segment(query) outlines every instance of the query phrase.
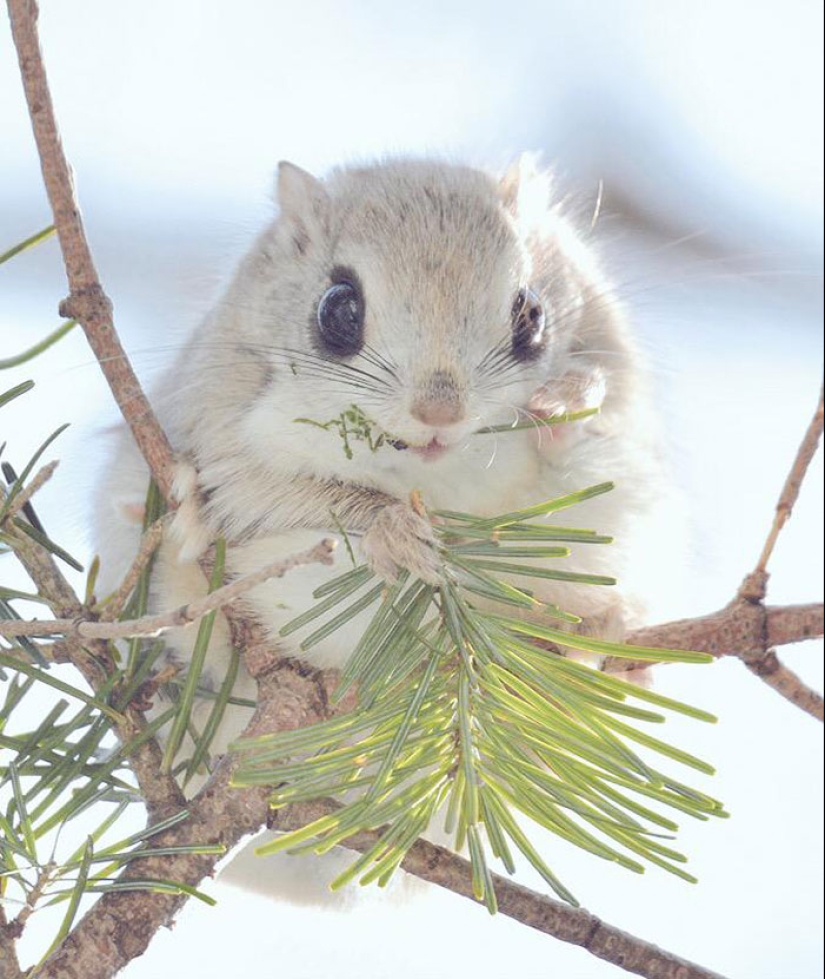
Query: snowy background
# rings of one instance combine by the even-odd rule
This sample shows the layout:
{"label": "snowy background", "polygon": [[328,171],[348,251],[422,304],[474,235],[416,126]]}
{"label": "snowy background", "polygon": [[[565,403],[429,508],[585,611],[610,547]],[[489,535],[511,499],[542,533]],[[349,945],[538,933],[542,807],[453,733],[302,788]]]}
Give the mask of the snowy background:
{"label": "snowy background", "polygon": [[[496,168],[526,149],[541,151],[587,216],[604,181],[606,202],[598,230],[608,264],[654,363],[678,481],[687,493],[693,517],[692,589],[681,598],[679,614],[705,612],[727,601],[758,555],[782,481],[816,402],[822,371],[822,8],[818,0],[534,0],[504,4],[425,0],[418,4],[309,0],[296,4],[190,0],[43,0],[40,26],[56,106],[104,286],[115,303],[117,325],[139,375],[149,386],[211,302],[236,257],[269,215],[273,166],[282,157],[320,174],[336,163],[399,152],[432,153]],[[717,727],[674,722],[670,735],[719,767],[707,786],[734,814],[726,823],[685,825],[679,840],[701,882],[694,888],[653,869],[641,879],[549,839],[543,852],[589,910],[607,921],[734,978],[813,979],[822,975],[822,740],[817,723],[788,705],[734,661],[708,667],[659,669],[658,688],[720,715]],[[124,972],[125,979],[153,979],[192,974],[208,979],[237,974],[440,979],[457,975],[616,979],[619,969],[436,890],[400,909],[372,896],[348,915],[286,908],[217,881],[204,885],[221,902],[215,910],[190,902],[176,926]],[[88,559],[88,493],[105,458],[100,437],[117,413],[78,330],[33,365],[3,376],[3,387],[34,376],[37,389],[1,413],[8,458],[23,461],[61,421],[73,423],[59,444],[64,463],[37,503],[52,536]],[[0,34],[0,250],[50,222],[6,24]],[[27,347],[57,325],[56,304],[66,291],[57,245],[53,241],[0,268],[0,357]],[[822,464],[819,456],[772,563],[771,602],[814,601],[822,595]],[[821,690],[821,647],[810,643],[783,654],[790,665]]]}

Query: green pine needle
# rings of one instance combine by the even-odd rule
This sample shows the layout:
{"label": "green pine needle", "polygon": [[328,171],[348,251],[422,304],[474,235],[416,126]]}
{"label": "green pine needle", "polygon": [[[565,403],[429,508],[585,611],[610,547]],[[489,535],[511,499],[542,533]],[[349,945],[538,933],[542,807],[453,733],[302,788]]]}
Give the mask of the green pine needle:
{"label": "green pine needle", "polygon": [[576,904],[573,894],[560,882],[515,818],[519,813],[571,843],[640,874],[649,863],[691,882],[682,854],[656,839],[679,828],[669,814],[676,811],[701,819],[726,816],[722,804],[656,770],[647,756],[660,755],[709,775],[714,770],[706,762],[645,732],[643,725],[662,725],[671,711],[712,723],[714,716],[565,657],[557,650],[569,647],[593,653],[659,662],[706,663],[707,654],[625,646],[547,625],[554,618],[574,627],[579,618],[542,602],[530,591],[500,577],[573,579],[585,587],[613,584],[607,576],[574,574],[547,564],[550,559],[563,563],[570,550],[556,543],[605,544],[611,539],[590,531],[549,526],[541,520],[611,489],[606,483],[522,510],[484,518],[442,510],[434,527],[445,576],[438,588],[401,574],[392,586],[376,585],[372,571],[361,565],[315,590],[316,603],[282,629],[283,636],[313,627],[301,646],[308,649],[372,606],[377,607],[343,672],[339,693],[356,686],[360,705],[356,712],[306,728],[237,742],[231,749],[243,753],[235,785],[274,785],[272,807],[329,797],[338,801],[338,810],[260,847],[258,853],[326,851],[359,830],[381,830],[379,841],[333,882],[337,888],[352,880],[385,884],[427,824],[443,819],[457,849],[468,847],[475,897],[496,911],[487,853],[512,873],[514,846],[563,900]]}
{"label": "green pine needle", "polygon": [[[204,616],[200,621],[191,660],[164,752],[162,769],[165,773],[171,770],[177,753],[189,728],[197,690],[207,655],[216,613],[213,611]],[[226,547],[222,538],[216,544],[215,561],[209,585],[209,592],[214,591],[222,585],[223,581]],[[204,757],[207,746],[199,737],[196,741],[196,749],[201,748]]]}
{"label": "green pine needle", "polygon": [[9,248],[0,254],[0,265],[4,264],[12,258],[26,250],[39,244],[54,234],[56,229],[54,225],[49,225],[40,231]]}
{"label": "green pine needle", "polygon": [[0,370],[8,369],[19,366],[35,358],[56,343],[66,335],[77,325],[77,321],[73,319],[65,322],[58,327],[35,345],[10,358],[0,359]]}
{"label": "green pine needle", "polygon": [[2,407],[31,390],[35,385],[33,381],[27,380],[3,392],[0,392],[0,407]]}

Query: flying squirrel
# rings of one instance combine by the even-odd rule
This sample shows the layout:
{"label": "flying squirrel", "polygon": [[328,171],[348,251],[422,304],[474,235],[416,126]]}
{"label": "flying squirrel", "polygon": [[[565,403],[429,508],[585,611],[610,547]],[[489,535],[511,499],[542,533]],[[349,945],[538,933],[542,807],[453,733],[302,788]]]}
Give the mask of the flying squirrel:
{"label": "flying squirrel", "polygon": [[[656,559],[652,541],[663,477],[643,366],[622,313],[590,247],[554,198],[552,179],[525,157],[499,178],[466,166],[408,159],[336,170],[323,181],[285,161],[277,168],[278,215],[253,243],[220,299],[185,345],[152,398],[162,423],[181,460],[177,491],[183,503],[155,559],[149,607],[172,608],[204,596],[207,582],[196,560],[219,534],[227,541],[226,575],[233,579],[310,547],[323,537],[342,538],[387,581],[402,569],[433,583],[441,573],[430,520],[409,496],[417,490],[426,507],[486,515],[509,512],[613,479],[615,490],[553,515],[552,522],[597,530],[614,538],[612,546],[573,547],[564,570],[614,575],[615,588],[531,578],[535,596],[582,617],[582,629],[603,638],[619,639],[642,618],[644,603],[635,572]],[[315,667],[342,667],[372,613],[362,614],[303,654],[295,636],[279,637],[280,628],[311,605],[313,590],[349,568],[348,547],[339,546],[332,566],[309,564],[256,587],[246,595],[245,604],[285,656],[298,656]],[[125,429],[100,490],[97,536],[105,583],[115,585],[137,550],[149,471]],[[243,875],[230,868],[228,876],[297,901],[319,899],[318,881],[301,857],[251,861],[242,855]],[[379,451],[356,439],[346,453],[326,422],[355,406],[384,439]],[[228,626],[217,616],[202,681],[218,688],[231,662]],[[229,707],[212,749],[221,753],[248,723],[249,709]],[[196,629],[167,633],[168,657],[182,667],[190,659]],[[550,428],[542,419],[596,407],[596,415]],[[233,693],[254,699],[255,684],[242,665]],[[512,424],[516,430],[478,434]]]}

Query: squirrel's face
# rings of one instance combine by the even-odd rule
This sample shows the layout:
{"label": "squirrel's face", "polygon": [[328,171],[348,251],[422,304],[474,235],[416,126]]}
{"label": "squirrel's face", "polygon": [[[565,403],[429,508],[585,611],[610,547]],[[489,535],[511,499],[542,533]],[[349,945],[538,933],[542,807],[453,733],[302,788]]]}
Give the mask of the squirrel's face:
{"label": "squirrel's face", "polygon": [[468,168],[421,162],[401,162],[359,170],[344,170],[324,183],[286,163],[279,170],[280,217],[251,260],[250,273],[258,285],[256,338],[271,360],[272,392],[263,394],[281,414],[326,423],[355,405],[373,428],[399,450],[433,461],[462,444],[476,431],[489,426],[527,422],[536,410],[535,393],[564,378],[585,286],[575,259],[547,230],[550,211],[546,182],[538,221],[520,221],[513,187]]}

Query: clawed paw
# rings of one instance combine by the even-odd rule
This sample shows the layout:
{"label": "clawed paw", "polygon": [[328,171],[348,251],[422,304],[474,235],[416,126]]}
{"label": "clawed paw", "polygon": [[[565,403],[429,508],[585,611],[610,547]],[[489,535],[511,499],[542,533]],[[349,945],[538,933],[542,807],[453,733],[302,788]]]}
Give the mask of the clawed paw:
{"label": "clawed paw", "polygon": [[377,574],[391,582],[396,580],[400,571],[405,570],[429,584],[438,585],[442,579],[442,565],[431,523],[427,517],[416,511],[411,505],[401,502],[384,507],[377,515],[362,539],[361,549],[368,563]]}

